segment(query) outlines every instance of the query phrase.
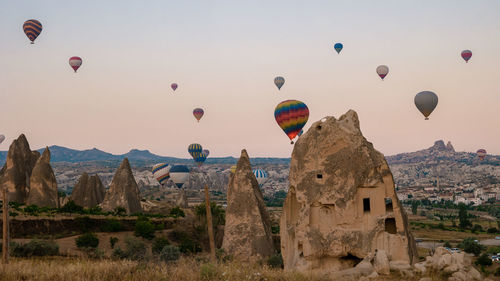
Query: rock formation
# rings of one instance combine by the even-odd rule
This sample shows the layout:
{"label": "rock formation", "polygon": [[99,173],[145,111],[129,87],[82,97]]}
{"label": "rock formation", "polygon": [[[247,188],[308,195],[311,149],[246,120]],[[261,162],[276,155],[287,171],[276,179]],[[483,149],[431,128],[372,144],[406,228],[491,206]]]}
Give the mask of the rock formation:
{"label": "rock formation", "polygon": [[103,201],[105,193],[105,189],[98,175],[94,175],[90,176],[84,172],[73,189],[71,196],[71,200],[72,200],[78,205],[88,208],[94,207],[98,205]]}
{"label": "rock formation", "polygon": [[47,146],[41,157],[37,161],[32,171],[30,179],[30,188],[26,202],[27,205],[36,205],[40,207],[59,207],[59,203],[57,186],[57,182],[52,168],[50,164],[50,151]]}
{"label": "rock formation", "polygon": [[455,150],[451,142],[452,141],[448,141],[446,145],[446,149],[451,152],[455,152]]}
{"label": "rock formation", "polygon": [[314,271],[325,273],[351,269],[369,255],[374,255],[376,250],[383,250],[390,261],[401,261],[410,265],[416,256],[416,245],[409,229],[406,215],[395,193],[393,178],[390,170],[383,155],[374,149],[372,144],[365,139],[360,131],[358,116],[351,110],[337,120],[333,117],[327,117],[313,124],[309,130],[298,139],[293,150],[289,176],[290,186],[284,206],[280,224],[281,246],[285,270]]}
{"label": "rock formation", "polygon": [[142,212],[140,201],[140,193],[127,158],[125,158],[116,172],[113,178],[109,189],[105,196],[101,206],[104,211],[113,211],[116,207],[121,207],[125,208],[128,214]]}
{"label": "rock formation", "polygon": [[188,206],[188,202],[186,193],[185,189],[180,189],[176,200],[176,206],[178,206],[182,208],[187,208]]}
{"label": "rock formation", "polygon": [[262,258],[274,254],[274,249],[271,230],[270,219],[266,209],[262,194],[256,179],[252,171],[248,155],[246,150],[242,150],[241,156],[237,164],[236,170],[230,181],[227,193],[227,199],[226,218],[222,248],[229,254],[239,260],[249,260]]}
{"label": "rock formation", "polygon": [[9,148],[5,165],[0,172],[0,186],[8,188],[8,195],[9,201],[12,201],[20,203],[25,203],[29,192],[30,178],[31,174],[37,160],[40,156],[40,153],[35,151],[31,151],[29,144],[23,133],[17,139],[13,141]]}

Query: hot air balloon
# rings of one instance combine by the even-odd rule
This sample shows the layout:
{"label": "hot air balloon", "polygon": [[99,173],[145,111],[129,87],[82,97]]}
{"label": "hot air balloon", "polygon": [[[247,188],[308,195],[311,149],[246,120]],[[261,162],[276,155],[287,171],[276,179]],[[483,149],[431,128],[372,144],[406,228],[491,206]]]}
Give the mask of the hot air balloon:
{"label": "hot air balloon", "polygon": [[260,187],[268,180],[268,173],[261,169],[254,169],[253,172],[255,176]]}
{"label": "hot air balloon", "polygon": [[282,77],[280,76],[276,76],[278,77],[275,77],[274,82],[278,89],[280,90],[283,85],[284,85],[285,81],[286,80]]}
{"label": "hot air balloon", "polygon": [[486,158],[487,152],[485,149],[480,149],[478,150],[477,151],[477,156],[478,156],[480,160],[484,160],[485,156]]}
{"label": "hot air balloon", "polygon": [[199,154],[202,153],[202,149],[203,150],[201,145],[196,143],[195,143],[188,145],[188,151],[190,155],[194,158]]}
{"label": "hot air balloon", "polygon": [[161,185],[163,185],[170,177],[169,173],[171,166],[165,163],[161,163],[154,165],[152,169],[152,173],[154,177],[160,184]]}
{"label": "hot air balloon", "polygon": [[4,135],[0,135],[0,144],[3,143],[4,139],[5,141],[5,136]]}
{"label": "hot air balloon", "polygon": [[420,112],[424,115],[426,121],[430,118],[427,117],[433,112],[438,103],[438,96],[434,93],[430,91],[422,91],[415,96],[414,101],[416,106]]}
{"label": "hot air balloon", "polygon": [[204,149],[202,152],[203,154],[204,152],[207,156],[207,158],[210,153],[208,149]]}
{"label": "hot air balloon", "polygon": [[469,50],[464,50],[461,52],[461,56],[466,62],[466,63],[468,62],[472,55],[472,52]]}
{"label": "hot air balloon", "polygon": [[389,68],[385,65],[381,65],[376,68],[377,75],[378,74],[382,80],[385,78],[389,71]]}
{"label": "hot air balloon", "polygon": [[299,138],[303,133],[303,130],[302,128],[298,135]]}
{"label": "hot air balloon", "polygon": [[178,188],[181,188],[186,181],[188,180],[189,176],[189,170],[187,166],[183,165],[176,165],[171,168],[169,172],[171,180],[175,183]]}
{"label": "hot air balloon", "polygon": [[[303,102],[295,100],[287,100],[280,103],[276,106],[274,114],[276,120],[278,124],[289,138],[291,140],[297,136],[308,120],[309,115],[309,111],[307,106]],[[290,142],[293,144],[293,141]]]}
{"label": "hot air balloon", "polygon": [[230,167],[230,173],[233,174],[235,173],[237,167],[238,166],[234,165]]}
{"label": "hot air balloon", "polygon": [[193,114],[194,116],[197,120],[199,122],[201,118],[202,118],[204,114],[204,110],[200,108],[197,108],[193,110]]}
{"label": "hot air balloon", "polygon": [[171,87],[173,90],[174,91],[178,88],[178,84],[174,83],[173,84],[172,82]]}
{"label": "hot air balloon", "polygon": [[343,48],[343,44],[341,43],[335,43],[334,48],[337,52],[339,54]]}
{"label": "hot air balloon", "polygon": [[38,37],[42,30],[42,25],[39,21],[34,19],[31,19],[24,22],[23,27],[24,32],[31,42],[31,44],[34,44],[35,39]]}
{"label": "hot air balloon", "polygon": [[69,64],[73,69],[75,73],[76,73],[79,68],[80,67],[82,63],[82,59],[81,58],[77,56],[74,56],[69,59]]}
{"label": "hot air balloon", "polygon": [[195,163],[199,166],[197,167],[202,167],[200,166],[204,163],[208,156],[206,153],[202,152],[201,153],[197,153],[195,157],[194,158]]}

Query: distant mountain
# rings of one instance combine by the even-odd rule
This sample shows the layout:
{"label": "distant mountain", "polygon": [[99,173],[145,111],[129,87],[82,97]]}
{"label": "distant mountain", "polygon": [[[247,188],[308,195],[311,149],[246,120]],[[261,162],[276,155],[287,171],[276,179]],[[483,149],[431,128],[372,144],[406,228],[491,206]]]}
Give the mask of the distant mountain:
{"label": "distant mountain", "polygon": [[[177,164],[192,164],[194,160],[180,158],[160,156],[152,153],[148,150],[144,150],[132,149],[127,153],[120,155],[116,155],[102,151],[96,148],[84,150],[77,150],[55,145],[49,147],[51,154],[51,162],[67,162],[71,163],[90,162],[112,162],[110,163],[121,162],[126,156],[133,165],[148,165],[154,163],[163,162]],[[291,158],[252,158],[251,160],[252,164],[288,164]],[[206,162],[208,164],[236,164],[237,159],[233,157],[209,157]],[[7,151],[0,151],[0,164],[4,165],[7,155]],[[45,148],[37,149],[41,154]]]}

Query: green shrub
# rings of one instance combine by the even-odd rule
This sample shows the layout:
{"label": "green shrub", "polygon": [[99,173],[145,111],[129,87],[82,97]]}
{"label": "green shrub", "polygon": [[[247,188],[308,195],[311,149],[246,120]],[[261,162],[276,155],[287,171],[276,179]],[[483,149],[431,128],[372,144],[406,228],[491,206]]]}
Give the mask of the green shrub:
{"label": "green shrub", "polygon": [[78,205],[72,200],[69,200],[61,209],[60,207],[59,212],[64,213],[68,213],[73,214],[71,213],[76,213],[80,214],[83,213],[84,208],[83,207]]}
{"label": "green shrub", "polygon": [[177,206],[177,207],[172,208],[169,213],[169,216],[176,218],[181,217],[185,217],[185,213],[184,212],[181,208]]}
{"label": "green shrub", "polygon": [[171,245],[165,245],[159,254],[161,260],[165,262],[170,262],[178,260],[180,256],[180,252],[178,247]]}
{"label": "green shrub", "polygon": [[476,239],[472,237],[467,237],[469,238],[465,238],[458,246],[459,247],[463,249],[464,249],[464,251],[468,253],[472,253],[476,256],[478,256],[485,247],[474,241]]}
{"label": "green shrub", "polygon": [[482,226],[478,224],[476,224],[472,227],[471,232],[473,233],[482,232],[483,230]]}
{"label": "green shrub", "polygon": [[165,246],[170,245],[170,244],[167,238],[163,237],[159,237],[155,239],[153,244],[152,247],[152,252],[155,254],[160,254],[160,253],[163,249]]}
{"label": "green shrub", "polygon": [[191,238],[186,232],[177,230],[175,230],[170,233],[170,239],[179,243],[179,248],[181,252],[186,254],[195,253],[201,252],[202,249],[200,244],[196,241]]}
{"label": "green shrub", "polygon": [[155,230],[163,230],[165,229],[165,225],[164,223],[160,223],[160,224],[155,225]]}
{"label": "green shrub", "polygon": [[19,257],[44,256],[51,256],[59,254],[59,247],[54,241],[48,240],[37,240],[35,239],[25,244],[11,243],[11,252],[12,256]]}
{"label": "green shrub", "polygon": [[119,239],[116,237],[110,237],[110,239],[109,240],[111,249],[114,249],[115,244],[117,243]]}
{"label": "green shrub", "polygon": [[202,280],[208,280],[206,281],[218,279],[217,278],[217,274],[218,275],[217,269],[213,264],[209,263],[205,264],[203,264],[200,268],[200,273]]}
{"label": "green shrub", "polygon": [[125,216],[127,213],[126,209],[123,207],[116,207],[113,212],[115,216]]}
{"label": "green shrub", "polygon": [[75,241],[78,248],[97,248],[97,247],[99,244],[99,240],[96,235],[90,232],[88,232],[81,235],[75,240]]}
{"label": "green shrub", "polygon": [[475,263],[477,264],[475,265],[488,266],[492,265],[492,261],[490,257],[487,254],[483,253],[477,260]]}
{"label": "green shrub", "polygon": [[28,206],[27,206],[22,210],[26,213],[33,216],[37,216],[39,213],[39,207],[36,205],[30,205]]}
{"label": "green shrub", "polygon": [[116,219],[107,219],[105,224],[101,227],[102,231],[107,232],[115,232],[124,231],[125,229],[125,228],[121,222]]}
{"label": "green shrub", "polygon": [[276,254],[271,256],[267,259],[267,264],[272,268],[282,268],[284,267],[283,262],[282,255],[280,254]]}
{"label": "green shrub", "polygon": [[119,247],[115,248],[112,252],[112,253],[111,257],[115,259],[122,259],[126,258],[125,251],[124,251]]}
{"label": "green shrub", "polygon": [[487,231],[487,233],[494,234],[498,232],[498,229],[493,227],[492,228],[488,228]]}
{"label": "green shrub", "polygon": [[147,249],[146,244],[139,239],[134,237],[126,237],[125,242],[126,245],[124,253],[124,257],[128,259],[135,260],[142,260],[146,259],[147,255]]}
{"label": "green shrub", "polygon": [[146,217],[145,219],[141,219],[137,221],[136,222],[134,231],[134,235],[139,237],[143,237],[150,240],[154,238],[155,236],[155,227]]}

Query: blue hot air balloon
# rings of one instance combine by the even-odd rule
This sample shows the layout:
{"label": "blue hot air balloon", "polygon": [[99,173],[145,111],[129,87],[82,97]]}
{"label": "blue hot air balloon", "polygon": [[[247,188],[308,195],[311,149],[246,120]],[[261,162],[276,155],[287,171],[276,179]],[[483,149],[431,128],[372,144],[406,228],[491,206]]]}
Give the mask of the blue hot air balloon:
{"label": "blue hot air balloon", "polygon": [[196,143],[195,143],[188,145],[188,151],[190,155],[194,158],[198,155],[197,154],[201,153],[202,151],[203,150],[201,145]]}
{"label": "blue hot air balloon", "polygon": [[254,169],[253,172],[255,176],[260,187],[266,182],[268,178],[268,173],[261,169]]}
{"label": "blue hot air balloon", "polygon": [[338,53],[340,53],[343,48],[343,44],[341,43],[335,43],[334,48],[337,52]]}
{"label": "blue hot air balloon", "polygon": [[194,160],[198,166],[199,167],[204,163],[208,156],[205,152],[200,152],[202,153],[197,153],[194,158]]}
{"label": "blue hot air balloon", "polygon": [[176,165],[171,168],[169,172],[171,180],[175,183],[178,188],[181,188],[186,181],[188,180],[189,176],[189,169],[187,166],[183,165]]}

